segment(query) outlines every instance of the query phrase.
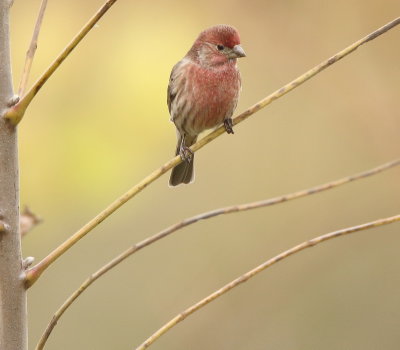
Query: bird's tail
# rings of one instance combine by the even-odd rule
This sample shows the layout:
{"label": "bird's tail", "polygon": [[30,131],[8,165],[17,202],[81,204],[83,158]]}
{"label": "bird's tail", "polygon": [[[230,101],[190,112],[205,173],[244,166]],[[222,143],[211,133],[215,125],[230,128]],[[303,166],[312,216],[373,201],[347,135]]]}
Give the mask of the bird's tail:
{"label": "bird's tail", "polygon": [[[169,186],[176,186],[182,183],[187,184],[194,180],[194,155],[192,155],[190,162],[185,160],[173,168],[171,174],[169,182]],[[185,135],[185,147],[189,147],[195,143],[197,139],[197,136],[191,136]],[[175,155],[180,155],[180,149],[182,140],[182,136],[179,136]]]}

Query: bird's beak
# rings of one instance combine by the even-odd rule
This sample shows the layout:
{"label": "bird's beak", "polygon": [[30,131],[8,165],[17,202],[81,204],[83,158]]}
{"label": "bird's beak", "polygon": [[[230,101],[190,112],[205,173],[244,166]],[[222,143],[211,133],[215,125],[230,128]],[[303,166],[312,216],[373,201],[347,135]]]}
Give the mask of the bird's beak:
{"label": "bird's beak", "polygon": [[232,49],[231,55],[234,56],[231,58],[235,58],[246,57],[245,51],[243,49],[240,45],[235,45]]}

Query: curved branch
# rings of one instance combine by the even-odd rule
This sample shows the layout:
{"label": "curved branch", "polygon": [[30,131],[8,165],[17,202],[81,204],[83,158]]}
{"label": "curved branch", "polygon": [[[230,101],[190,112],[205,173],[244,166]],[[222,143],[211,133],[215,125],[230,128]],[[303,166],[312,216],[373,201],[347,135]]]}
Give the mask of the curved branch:
{"label": "curved branch", "polygon": [[18,94],[21,97],[25,92],[26,87],[28,80],[33,60],[37,47],[38,38],[42,23],[47,4],[47,0],[42,0],[41,6],[39,12],[37,20],[29,48],[26,54],[26,58],[24,68],[19,87]]}
{"label": "curved branch", "polygon": [[[35,266],[27,272],[26,279],[26,286],[30,287],[49,266],[83,237],[112,214],[124,204],[165,173],[183,160],[177,156],[163,165],[130,189],[106,208],[69,238]],[[365,43],[370,41],[381,35],[400,23],[400,17],[399,17],[354,43],[300,76],[260,101],[242,113],[233,120],[234,125],[238,124],[274,101],[296,88],[320,72],[349,54]],[[200,140],[191,147],[191,151],[195,152],[206,145],[225,132],[225,128],[221,126]]]}
{"label": "curved branch", "polygon": [[132,246],[90,276],[63,304],[54,315],[42,336],[36,348],[38,350],[42,349],[55,326],[60,318],[78,297],[92,284],[99,278],[130,256],[145,247],[185,227],[200,221],[224,214],[232,213],[270,206],[317,193],[340,186],[347,183],[377,174],[383,171],[391,168],[400,165],[400,158],[361,173],[346,177],[324,184],[289,194],[265,200],[245,204],[226,207],[203,213],[186,219],[173,225],[146,239]]}
{"label": "curved branch", "polygon": [[88,22],[66,47],[64,49],[55,60],[35,83],[27,93],[27,94],[23,96],[19,102],[13,106],[4,114],[4,118],[8,119],[13,125],[17,125],[22,119],[27,108],[40,89],[79,43],[109,9],[117,0],[108,0]]}
{"label": "curved branch", "polygon": [[400,215],[396,215],[388,218],[381,219],[364,224],[347,228],[322,235],[309,240],[289,249],[270,259],[260,265],[237,278],[195,304],[188,308],[168,322],[152,335],[144,342],[135,349],[137,350],[143,350],[147,348],[168,331],[180,322],[212,301],[223,295],[232,289],[245,282],[267,268],[284,259],[307,248],[309,248],[328,240],[346,235],[352,233],[400,221]]}

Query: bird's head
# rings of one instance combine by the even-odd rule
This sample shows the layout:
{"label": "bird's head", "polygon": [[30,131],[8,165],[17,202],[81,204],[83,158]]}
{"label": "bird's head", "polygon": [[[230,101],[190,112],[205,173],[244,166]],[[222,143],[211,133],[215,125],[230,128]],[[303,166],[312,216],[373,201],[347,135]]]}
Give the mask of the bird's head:
{"label": "bird's head", "polygon": [[243,49],[240,45],[240,39],[238,31],[233,27],[226,25],[217,25],[202,31],[189,52],[190,56],[204,66],[216,66],[221,65],[230,61],[236,62],[236,58],[245,57],[246,55]]}

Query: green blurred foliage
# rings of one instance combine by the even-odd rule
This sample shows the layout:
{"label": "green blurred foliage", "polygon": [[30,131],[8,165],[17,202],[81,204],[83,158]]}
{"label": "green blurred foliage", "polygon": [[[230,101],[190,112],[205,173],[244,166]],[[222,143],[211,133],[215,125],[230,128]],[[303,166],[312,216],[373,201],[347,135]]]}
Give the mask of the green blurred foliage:
{"label": "green blurred foliage", "polygon": [[[21,199],[45,221],[24,239],[24,255],[41,259],[105,206],[172,156],[175,148],[175,132],[166,108],[166,88],[171,67],[184,55],[199,32],[212,24],[227,23],[238,27],[248,57],[239,62],[244,85],[238,113],[334,53],[396,17],[400,10],[399,0],[280,1],[242,0],[201,1],[119,1],[89,34],[36,96],[20,127]],[[57,307],[92,272],[128,246],[185,217],[220,206],[262,199],[308,187],[369,168],[399,156],[400,32],[398,27],[362,48],[237,127],[234,136],[224,135],[196,154],[196,182],[188,187],[168,188],[165,175],[83,239],[48,270],[29,293],[30,344],[32,348]],[[47,349],[132,349],[177,313],[239,275],[290,246],[323,233],[398,213],[400,196],[399,168],[322,194],[270,208],[212,219],[185,229],[130,258],[91,287],[62,318],[49,341]],[[399,226],[395,224],[331,242],[288,259],[195,314],[157,342],[153,349],[397,349],[400,341],[398,326],[400,317]],[[100,0],[70,1],[49,2],[29,83],[34,81],[104,1]],[[16,1],[12,10],[12,51],[15,82],[17,86],[40,1]]]}

